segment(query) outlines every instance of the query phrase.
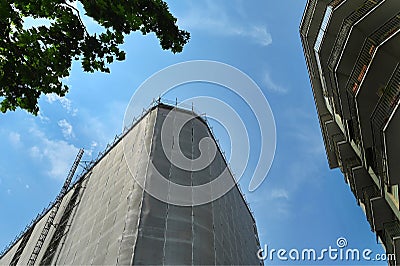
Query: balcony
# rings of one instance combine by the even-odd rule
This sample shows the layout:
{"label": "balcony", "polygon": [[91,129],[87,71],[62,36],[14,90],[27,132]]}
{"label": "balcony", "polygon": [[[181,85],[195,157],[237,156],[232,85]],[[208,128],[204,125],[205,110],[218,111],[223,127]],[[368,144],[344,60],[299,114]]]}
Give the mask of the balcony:
{"label": "balcony", "polygon": [[[339,116],[349,118],[349,112],[346,105],[347,101],[345,94],[341,96],[339,89],[339,84],[344,84],[348,79],[351,69],[345,68],[343,70],[343,65],[351,65],[352,60],[355,60],[350,56],[343,56],[346,44],[347,44],[354,55],[354,51],[358,51],[360,45],[358,43],[363,41],[365,37],[363,33],[358,30],[357,25],[365,16],[367,14],[380,5],[384,1],[380,0],[375,2],[367,1],[359,8],[352,12],[349,16],[344,19],[336,39],[333,47],[327,60],[328,76],[330,92],[337,97],[336,102],[344,102],[344,106],[341,104]],[[339,72],[338,67],[340,59],[344,62],[350,62],[347,64],[342,64],[342,68]],[[353,42],[347,42],[351,35]],[[356,44],[352,46],[349,44]]]}
{"label": "balcony", "polygon": [[400,144],[399,140],[400,130],[400,115],[399,106],[400,102],[397,100],[396,108],[393,113],[389,120],[387,125],[384,129],[384,145],[383,143],[385,149],[382,154],[383,154],[384,159],[382,163],[385,171],[386,170],[387,175],[389,184],[400,184],[400,175],[399,177],[400,169],[399,159],[400,153]]}
{"label": "balcony", "polygon": [[350,76],[350,78],[346,87],[348,91],[351,91],[355,96],[360,88],[360,84],[364,78],[368,68],[376,52],[377,47],[387,40],[391,38],[400,28],[400,15],[396,15],[366,39],[364,43],[363,47]]}
{"label": "balcony", "polygon": [[323,89],[324,84],[320,77],[313,47],[315,43],[320,27],[325,12],[328,4],[335,2],[335,6],[337,4],[351,2],[346,0],[335,1],[323,0],[309,0],[307,3],[306,9],[304,13],[300,27],[302,45],[306,60],[311,84],[312,84],[314,100],[316,105],[324,142],[326,149],[327,157],[330,168],[335,168],[338,166],[335,154],[334,152],[328,149],[330,134],[325,131],[324,121],[324,117],[331,116],[331,114],[327,107],[323,92],[324,88]]}
{"label": "balcony", "polygon": [[320,24],[326,10],[328,4],[334,2],[343,2],[347,0],[334,1],[326,0],[308,0],[303,16],[300,26],[300,31],[303,48],[309,70],[309,74],[312,80],[315,76],[319,77],[316,65],[313,49],[317,36],[320,30]]}
{"label": "balcony", "polygon": [[[362,18],[354,23],[351,27],[346,24],[343,29],[343,35],[339,37],[336,53],[333,49],[330,61],[330,72],[328,72],[330,76],[328,79],[334,88],[338,90],[338,94],[342,105],[342,114],[344,119],[351,119],[351,111],[348,105],[347,85],[353,71],[356,80],[360,74],[360,71],[355,75],[354,68],[362,48],[365,43],[367,37],[368,37],[380,28],[387,22],[387,18],[397,15],[400,8],[400,1],[394,0],[384,0],[386,1],[381,1],[374,6],[370,4],[366,3],[366,5],[358,10],[358,14],[362,14],[367,11],[369,11]],[[366,70],[363,64],[360,68]],[[353,19],[357,19],[356,12]]]}
{"label": "balcony", "polygon": [[345,137],[344,136],[338,125],[337,125],[332,119],[327,121],[323,124],[324,128],[323,132],[326,132],[326,143],[325,147],[327,151],[331,154],[333,154],[333,156],[331,156],[331,160],[335,165],[336,167],[339,166],[338,157],[339,159],[338,152],[337,143],[344,141],[345,141]]}
{"label": "balcony", "polygon": [[[354,133],[354,140],[360,147],[362,142],[360,129],[356,98],[359,94],[360,87],[364,81],[367,73],[377,53],[377,50],[383,50],[382,44],[386,42],[397,33],[400,28],[400,17],[397,15],[391,19],[366,39],[352,71],[346,86],[346,92],[348,99],[349,109],[351,118],[349,120]],[[387,60],[394,61],[396,60],[390,55],[384,52],[382,55],[387,57],[386,61],[378,65],[381,68],[374,71],[373,80],[380,82],[386,82],[388,70],[391,68],[390,63],[386,63]],[[390,49],[385,49],[390,51],[397,46],[395,46]]]}
{"label": "balcony", "polygon": [[368,1],[364,3],[361,7],[350,14],[343,22],[340,29],[336,39],[334,45],[328,60],[328,64],[329,70],[333,72],[338,64],[339,58],[343,50],[346,41],[349,36],[353,26],[357,22],[380,3],[384,0],[380,0],[375,2]]}
{"label": "balcony", "polygon": [[[399,101],[400,93],[400,64],[398,64],[390,80],[385,88],[384,87],[383,93],[379,100],[371,117],[371,124],[373,139],[374,160],[375,162],[374,169],[383,180],[388,184],[392,185],[400,183],[400,178],[398,174],[388,175],[387,172],[387,158],[386,154],[384,130]],[[394,132],[387,136],[395,136],[397,142],[398,138],[398,132]],[[393,154],[393,159],[398,158],[397,154]],[[392,123],[397,123],[394,119]],[[395,129],[390,131],[396,131]],[[392,163],[396,164],[398,163],[394,162]]]}
{"label": "balcony", "polygon": [[383,230],[385,222],[386,223],[395,220],[396,218],[388,203],[387,202],[384,197],[379,197],[371,199],[371,207],[373,219],[373,231],[377,232],[381,230]]}
{"label": "balcony", "polygon": [[351,146],[348,141],[343,141],[338,143],[337,142],[338,152],[338,156],[341,163],[341,169],[343,173],[349,173],[351,170],[353,168],[361,165],[361,163],[358,157]]}
{"label": "balcony", "polygon": [[363,201],[363,189],[370,186],[374,185],[374,183],[369,174],[363,166],[359,166],[352,169],[352,174],[354,185],[355,195],[358,199],[358,203],[360,203],[360,201]]}
{"label": "balcony", "polygon": [[[329,0],[308,0],[303,16],[300,26],[300,33],[303,38],[312,39],[314,40],[312,42],[313,44],[318,33],[320,20],[321,20],[326,8],[328,4],[335,1]],[[347,0],[340,0],[345,1]]]}
{"label": "balcony", "polygon": [[396,217],[385,198],[381,196],[381,193],[376,185],[370,185],[362,189],[363,195],[362,201],[365,207],[365,212],[372,231],[378,232],[384,229],[384,224],[396,219]]}
{"label": "balcony", "polygon": [[371,116],[374,111],[377,104],[384,91],[384,90],[399,62],[400,54],[400,50],[396,49],[392,49],[400,42],[400,34],[398,34],[386,42],[378,49],[370,65],[367,73],[356,96],[356,102],[358,118],[360,124],[362,144],[365,149],[373,147],[373,135],[371,125]]}
{"label": "balcony", "polygon": [[359,204],[359,200],[357,196],[356,184],[353,172],[351,171],[348,172],[344,174],[346,183],[348,183],[349,186],[355,198],[356,198],[357,204]]}
{"label": "balcony", "polygon": [[339,31],[342,22],[348,15],[350,13],[360,5],[362,4],[364,0],[359,0],[345,1],[342,0],[338,1],[331,1],[328,5],[325,10],[324,16],[319,29],[318,34],[317,40],[315,42],[314,49],[319,55],[324,65],[327,61],[336,37]]}
{"label": "balcony", "polygon": [[366,216],[367,216],[367,219],[370,224],[372,232],[374,229],[374,222],[372,209],[371,200],[377,198],[381,198],[380,192],[376,186],[374,185],[370,185],[372,186],[364,187],[363,189],[363,193],[362,202],[364,203]]}
{"label": "balcony", "polygon": [[[398,221],[390,221],[392,222],[385,223],[382,237],[382,241],[383,241],[386,247],[386,253],[389,254],[395,254],[396,259],[399,260],[400,258],[400,225]],[[395,262],[391,261],[389,265],[396,265]]]}
{"label": "balcony", "polygon": [[317,4],[317,0],[309,0],[307,3],[303,16],[301,23],[300,29],[300,33],[302,36],[306,36],[311,23],[314,11]]}
{"label": "balcony", "polygon": [[[348,17],[349,13],[355,13],[351,12],[362,4],[364,0],[345,1],[332,2],[327,6],[319,31],[317,38],[314,45],[315,56],[321,77],[321,80],[328,96],[333,96],[333,105],[335,112],[341,115],[341,107],[340,103],[337,99],[336,94],[334,95],[330,80],[329,80],[328,61],[331,51],[334,46],[336,37],[340,32],[342,21]],[[325,79],[328,79],[326,82]]]}

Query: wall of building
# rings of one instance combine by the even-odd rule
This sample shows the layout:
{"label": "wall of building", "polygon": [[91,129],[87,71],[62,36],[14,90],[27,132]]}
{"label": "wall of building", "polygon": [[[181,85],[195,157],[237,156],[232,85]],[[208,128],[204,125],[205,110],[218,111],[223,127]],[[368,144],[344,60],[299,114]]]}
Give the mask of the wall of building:
{"label": "wall of building", "polygon": [[[162,202],[145,193],[141,215],[137,244],[135,248],[134,264],[255,264],[261,264],[256,255],[259,245],[254,221],[237,187],[235,185],[229,192],[217,200],[197,206],[178,206]],[[205,184],[217,178],[227,166],[220,152],[216,153],[214,158],[210,148],[203,150],[212,162],[202,170],[196,171],[185,171],[171,163],[168,157],[172,158],[176,156],[178,145],[171,142],[162,144],[161,139],[161,129],[170,109],[166,108],[159,108],[153,138],[151,160],[157,171],[172,182],[187,186]],[[182,121],[187,120],[188,113],[171,111],[174,122],[173,126],[167,125],[164,131],[169,135],[179,134],[180,147],[183,154],[189,158],[195,159],[200,156],[199,144],[202,139],[206,137],[212,138],[207,125],[197,117],[185,124],[180,132],[176,131]],[[151,186],[157,172],[148,172],[146,186]],[[168,197],[175,197],[173,187],[164,187]],[[192,194],[191,199],[195,200],[196,195]],[[211,191],[203,191],[209,193],[211,198]],[[182,199],[183,203],[188,199]]]}
{"label": "wall of building", "polygon": [[[365,1],[361,0],[308,0],[300,28],[301,37],[320,123],[326,125],[321,127],[329,162],[331,168],[339,167],[357,200],[365,212],[372,229],[384,244],[389,254],[394,252],[398,262],[400,257],[400,249],[396,240],[400,236],[399,183],[397,177],[399,151],[397,143],[399,133],[398,120],[390,118],[400,117],[395,107],[399,104],[400,82],[398,66],[400,55],[398,48],[400,37],[400,2],[396,0]],[[399,264],[392,260],[389,264]]]}
{"label": "wall of building", "polygon": [[[132,174],[144,177],[148,157],[143,146],[146,138],[150,138],[154,122],[154,117],[152,113],[140,121],[103,159],[93,168],[80,204],[68,235],[65,241],[65,245],[58,259],[57,264],[130,264],[137,233],[137,221],[142,200],[143,190],[136,182]],[[137,162],[135,166],[129,170],[124,157],[124,150],[128,159]]]}
{"label": "wall of building", "polygon": [[[205,137],[212,137],[206,123],[197,117],[188,122],[179,134],[175,124],[165,125],[168,146],[164,151],[161,145],[161,130],[164,121],[171,108],[163,105],[151,110],[118,142],[111,148],[65,196],[54,223],[59,225],[64,224],[61,235],[53,225],[35,263],[86,265],[116,264],[120,265],[135,264],[261,264],[256,255],[259,245],[255,222],[238,188],[234,186],[228,193],[215,201],[192,207],[190,201],[181,206],[166,203],[155,198],[141,188],[156,185],[155,169],[165,177],[171,182],[187,186],[205,184],[216,178],[227,166],[219,150],[214,156],[209,146],[204,152],[212,162],[205,168],[198,171],[184,170],[172,164],[166,155],[177,156],[177,145],[173,144],[172,136],[178,134],[182,152],[189,158],[197,158],[200,154],[199,143]],[[50,212],[37,222],[17,264],[27,264],[29,258]],[[0,264],[9,264],[23,239],[22,237],[0,260]],[[174,111],[174,124],[187,118],[188,112],[182,111]],[[176,195],[172,187],[168,185],[161,190],[168,198]],[[202,192],[211,198],[212,186]],[[195,199],[196,195],[189,195],[189,201]],[[150,162],[156,169],[149,167]],[[228,179],[233,181],[231,174]]]}
{"label": "wall of building", "polygon": [[[133,127],[129,133],[124,137],[124,141],[119,142],[82,178],[78,204],[69,218],[69,225],[64,237],[57,247],[57,251],[51,260],[51,264],[130,264],[136,239],[137,231],[138,216],[142,200],[143,191],[135,181],[131,173],[144,177],[148,157],[143,149],[146,137],[150,139],[153,128],[155,112],[145,117]],[[46,221],[49,211],[42,219],[38,221],[30,238],[17,264],[27,264],[29,258]],[[62,215],[75,189],[74,187],[64,198],[54,223],[59,224]],[[44,244],[37,259],[36,264],[40,263],[52,239],[54,231],[54,226],[52,226]],[[20,241],[0,259],[0,265],[8,264],[11,260]],[[123,156],[125,151],[129,158],[137,164],[130,172]]]}
{"label": "wall of building", "polygon": [[[46,223],[47,220],[50,214],[51,209],[46,212],[41,219],[28,230],[10,249],[0,260],[0,265],[14,265],[27,264]],[[73,191],[72,190],[65,195],[60,205],[59,211],[54,219],[53,224],[59,223],[62,215],[61,212],[66,206]],[[50,240],[55,230],[55,226],[50,226],[48,234],[43,244],[44,248],[40,250],[37,261],[40,261],[40,259],[43,255],[45,251],[46,246],[50,243]]]}

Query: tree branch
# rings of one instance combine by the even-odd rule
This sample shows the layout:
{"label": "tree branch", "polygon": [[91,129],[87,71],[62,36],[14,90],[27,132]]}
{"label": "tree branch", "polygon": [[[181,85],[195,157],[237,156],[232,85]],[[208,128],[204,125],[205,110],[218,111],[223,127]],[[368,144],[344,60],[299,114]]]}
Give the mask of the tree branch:
{"label": "tree branch", "polygon": [[61,4],[61,5],[65,5],[71,9],[75,11],[80,23],[84,29],[87,35],[90,35],[86,28],[86,27],[81,18],[80,11],[78,9],[71,5],[66,2],[62,3]]}

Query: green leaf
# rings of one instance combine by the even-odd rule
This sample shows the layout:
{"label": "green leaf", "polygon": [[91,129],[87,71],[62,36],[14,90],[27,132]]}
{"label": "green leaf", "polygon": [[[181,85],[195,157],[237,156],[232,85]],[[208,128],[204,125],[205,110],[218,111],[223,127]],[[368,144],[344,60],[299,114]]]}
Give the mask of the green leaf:
{"label": "green leaf", "polygon": [[[90,35],[87,30],[77,10],[64,1],[30,1],[22,0],[10,1],[0,0],[0,95],[1,99],[0,106],[0,112],[15,111],[18,107],[34,114],[39,112],[38,99],[41,94],[55,93],[62,97],[68,92],[68,87],[62,83],[62,78],[69,76],[73,60],[81,60],[82,69],[87,72],[101,71],[109,74],[111,69],[105,64],[112,64],[114,60],[123,61],[126,57],[125,52],[119,49],[119,45],[124,43],[124,35],[139,30],[144,34],[154,32],[158,38],[163,49],[169,49],[174,53],[182,51],[183,47],[189,40],[190,36],[188,32],[179,29],[176,24],[176,18],[169,12],[167,4],[161,0],[151,0],[120,1],[102,0],[95,1],[87,0],[79,0],[82,4],[87,15],[104,28],[104,33]],[[50,26],[41,26],[24,29],[22,17],[43,18],[51,21]]]}
{"label": "green leaf", "polygon": [[118,53],[117,60],[121,61],[125,60],[126,54],[124,51],[121,51]]}

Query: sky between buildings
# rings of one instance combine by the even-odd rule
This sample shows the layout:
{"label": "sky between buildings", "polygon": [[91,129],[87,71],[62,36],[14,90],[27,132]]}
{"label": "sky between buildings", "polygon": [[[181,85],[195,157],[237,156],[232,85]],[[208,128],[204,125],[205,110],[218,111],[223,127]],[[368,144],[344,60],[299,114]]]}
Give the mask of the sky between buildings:
{"label": "sky between buildings", "polygon": [[[254,193],[247,190],[250,178],[249,173],[254,165],[254,157],[249,163],[250,169],[240,182],[256,218],[261,244],[275,249],[310,248],[321,250],[330,246],[337,249],[336,240],[340,237],[347,238],[348,248],[371,249],[375,254],[384,252],[371,229],[338,168],[332,171],[328,167],[298,30],[306,0],[261,0],[255,1],[225,0],[221,1],[168,1],[172,13],[176,16],[181,27],[191,32],[191,39],[180,55],[161,50],[155,35],[142,36],[138,33],[128,36],[123,46],[128,55],[126,61],[111,64],[111,74],[97,73],[93,74],[83,73],[79,63],[74,63],[70,77],[65,81],[72,88],[66,97],[42,96],[40,100],[41,113],[37,118],[22,111],[10,112],[1,115],[0,190],[0,248],[6,246],[58,193],[79,148],[86,148],[85,160],[94,159],[121,130],[125,109],[132,95],[142,82],[156,72],[172,64],[192,60],[215,60],[234,66],[248,75],[259,85],[269,102],[275,118],[277,133],[277,142],[275,158],[267,178]],[[234,102],[233,96],[217,86],[202,84],[180,86],[166,98],[182,100],[199,92],[217,97],[226,102]],[[223,148],[229,153],[230,145],[226,132],[216,125],[216,134]],[[387,264],[382,262],[323,260],[320,264]],[[306,262],[280,261],[276,257],[272,260],[266,259],[265,264],[284,264],[317,263]],[[98,27],[88,19],[84,19],[90,31],[99,31]],[[150,102],[138,102],[139,107],[146,108]],[[247,112],[237,104],[238,112]],[[259,152],[256,141],[254,153]],[[253,134],[250,128],[250,139]]]}

